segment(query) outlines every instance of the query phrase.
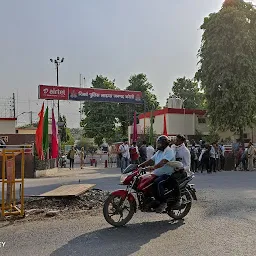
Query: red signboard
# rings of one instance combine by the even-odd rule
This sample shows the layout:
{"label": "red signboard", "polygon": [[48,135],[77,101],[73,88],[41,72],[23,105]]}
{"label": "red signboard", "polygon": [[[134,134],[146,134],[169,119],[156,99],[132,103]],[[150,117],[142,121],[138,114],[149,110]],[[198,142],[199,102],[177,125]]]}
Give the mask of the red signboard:
{"label": "red signboard", "polygon": [[39,85],[38,98],[40,99],[57,100],[68,100],[68,87],[56,86]]}
{"label": "red signboard", "polygon": [[126,103],[141,104],[143,103],[142,92],[138,91],[129,91],[101,89],[89,88],[64,87],[51,86],[43,85],[39,85],[39,99],[59,100],[82,101],[110,102]]}
{"label": "red signboard", "polygon": [[84,88],[74,88],[70,87],[69,90],[69,100],[81,101],[85,101],[89,100],[90,101],[111,102],[136,103],[142,103],[142,94],[141,92],[131,91],[111,90],[104,89]]}

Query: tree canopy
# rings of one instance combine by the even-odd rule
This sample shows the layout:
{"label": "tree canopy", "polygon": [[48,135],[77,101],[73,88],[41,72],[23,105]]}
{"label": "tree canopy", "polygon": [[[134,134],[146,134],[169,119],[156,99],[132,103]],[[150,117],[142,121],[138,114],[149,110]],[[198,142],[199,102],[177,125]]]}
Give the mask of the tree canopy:
{"label": "tree canopy", "polygon": [[172,89],[173,94],[184,100],[184,106],[185,108],[196,109],[204,109],[205,107],[204,97],[204,93],[200,92],[200,89],[197,81],[192,80],[185,77],[181,78],[179,78],[175,81],[173,86]]}
{"label": "tree canopy", "polygon": [[129,84],[126,88],[126,90],[135,91],[140,91],[142,92],[145,103],[144,104],[146,105],[138,105],[120,104],[120,113],[124,113],[119,118],[123,135],[124,136],[127,134],[128,126],[132,124],[133,122],[134,115],[134,111],[136,111],[138,115],[139,114],[144,113],[144,111],[150,111],[159,108],[159,103],[157,100],[157,96],[153,93],[154,91],[153,86],[148,80],[146,75],[142,73],[138,74],[136,74],[131,76],[129,79]]}
{"label": "tree canopy", "polygon": [[[112,140],[120,140],[124,137],[127,137],[128,127],[130,125],[133,123],[133,116],[135,111],[139,114],[144,112],[144,106],[142,105],[127,104],[121,103],[111,103],[89,102],[85,102],[82,110],[85,116],[81,123],[86,137],[94,138],[96,144],[101,145],[104,139],[108,142],[115,142]],[[149,83],[145,74],[138,74],[130,77],[129,82],[129,86],[126,87],[126,90],[141,91],[145,100],[146,104],[146,110],[150,110],[159,107],[156,96],[153,92],[153,87],[151,83]],[[112,89],[119,90],[119,88],[110,80],[106,77],[101,76],[97,76],[92,82],[92,87],[97,88]]]}
{"label": "tree canopy", "polygon": [[[84,102],[83,108],[82,110],[86,117],[82,120],[81,124],[84,128],[86,138],[87,137],[94,138],[96,144],[99,145],[103,143],[103,139],[111,138],[114,134],[117,121],[116,116],[118,105],[119,104],[113,103],[89,102]],[[106,77],[100,76],[96,76],[96,77],[92,82],[92,88],[113,89],[119,89],[114,85],[113,81],[111,81]]]}
{"label": "tree canopy", "polygon": [[61,142],[68,142],[71,138],[72,137],[70,133],[69,131],[68,133],[67,127],[67,123],[66,116],[64,115],[60,115],[60,122],[64,124],[61,126],[60,127],[60,136]]}
{"label": "tree canopy", "polygon": [[203,31],[201,47],[199,51],[200,65],[198,72],[196,76],[201,82],[206,98],[209,117],[212,125],[218,129],[225,130],[239,131],[242,138],[243,128],[248,125],[250,126],[255,121],[254,117],[256,109],[256,46],[255,42],[256,36],[256,11],[252,4],[239,0],[226,0],[218,13],[213,13],[206,17],[201,27]]}

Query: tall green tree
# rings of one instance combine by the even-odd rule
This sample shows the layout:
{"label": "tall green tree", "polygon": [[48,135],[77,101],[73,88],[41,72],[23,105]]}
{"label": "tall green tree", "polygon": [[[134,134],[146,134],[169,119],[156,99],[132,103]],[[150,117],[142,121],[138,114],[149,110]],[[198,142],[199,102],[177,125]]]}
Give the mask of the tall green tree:
{"label": "tall green tree", "polygon": [[66,142],[70,140],[70,133],[67,132],[67,122],[66,117],[65,115],[61,116],[60,114],[60,123],[62,123],[62,124],[59,129],[61,142]]}
{"label": "tall green tree", "polygon": [[159,102],[157,101],[157,97],[154,93],[153,85],[148,81],[146,74],[140,73],[141,74],[136,74],[131,76],[129,80],[129,85],[126,89],[126,90],[135,91],[141,91],[143,95],[144,103],[145,105],[120,104],[120,113],[123,113],[122,114],[119,118],[121,125],[122,132],[124,136],[126,135],[128,130],[128,126],[132,124],[133,122],[133,115],[135,110],[138,114],[144,113],[144,111],[149,111],[154,110],[159,108]]}
{"label": "tall green tree", "polygon": [[[94,138],[94,140],[97,145],[101,145],[103,143],[103,139],[107,140],[112,137],[115,133],[116,122],[118,122],[117,117],[118,108],[118,104],[114,103],[87,102],[84,102],[83,108],[82,110],[86,117],[82,120],[81,124],[84,129],[85,136],[87,137]],[[118,89],[113,82],[106,77],[96,75],[98,76],[92,81],[92,88],[113,89]]]}
{"label": "tall green tree", "polygon": [[185,108],[196,109],[203,109],[205,108],[205,104],[204,93],[201,92],[197,81],[192,80],[185,77],[181,78],[178,78],[173,84],[172,91],[174,95],[179,97],[184,100],[184,106]]}
{"label": "tall green tree", "polygon": [[199,51],[200,67],[196,75],[197,78],[201,80],[202,86],[206,96],[209,118],[213,127],[223,130],[229,130],[239,132],[242,140],[243,138],[243,127],[250,125],[255,121],[254,117],[256,109],[256,45],[255,41],[256,37],[256,11],[251,3],[247,3],[241,0],[226,0],[218,13],[213,13],[206,17],[201,28],[203,30],[202,43]]}

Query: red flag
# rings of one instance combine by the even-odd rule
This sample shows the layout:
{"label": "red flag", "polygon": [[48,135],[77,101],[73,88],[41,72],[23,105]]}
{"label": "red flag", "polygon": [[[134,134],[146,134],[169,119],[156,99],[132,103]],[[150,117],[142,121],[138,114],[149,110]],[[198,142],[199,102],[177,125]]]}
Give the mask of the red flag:
{"label": "red flag", "polygon": [[137,129],[137,121],[136,112],[134,112],[134,116],[133,131],[133,140],[132,138],[133,142],[137,141],[138,136]]}
{"label": "red flag", "polygon": [[58,139],[57,134],[56,123],[54,115],[54,109],[52,109],[52,152],[51,150],[52,154],[53,155],[51,155],[54,159],[58,157]]}
{"label": "red flag", "polygon": [[168,136],[167,127],[166,119],[166,115],[164,115],[164,122],[163,135]]}
{"label": "red flag", "polygon": [[42,160],[44,159],[43,146],[43,132],[44,114],[44,102],[41,109],[41,110],[38,115],[39,117],[38,128],[37,126],[35,142],[38,158]]}

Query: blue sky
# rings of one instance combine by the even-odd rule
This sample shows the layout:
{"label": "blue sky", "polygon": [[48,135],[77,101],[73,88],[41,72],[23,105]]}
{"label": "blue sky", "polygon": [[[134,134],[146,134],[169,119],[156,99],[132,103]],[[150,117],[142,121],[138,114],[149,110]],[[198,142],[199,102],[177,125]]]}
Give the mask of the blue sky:
{"label": "blue sky", "polygon": [[[10,0],[1,2],[0,17],[1,44],[0,55],[0,73],[1,99],[10,97],[13,92],[18,93],[18,113],[25,111],[33,110],[35,119],[39,110],[41,102],[37,100],[37,84],[49,84],[54,85],[56,81],[55,69],[49,59],[58,56],[66,58],[60,69],[60,85],[79,85],[79,75],[81,72],[86,79],[87,87],[98,73],[116,80],[117,87],[124,88],[128,85],[128,79],[132,74],[142,72],[147,74],[149,81],[153,83],[158,98],[162,105],[165,103],[166,97],[170,91],[174,80],[182,75],[192,78],[197,68],[197,52],[200,46],[201,34],[199,28],[205,16],[220,9],[223,0],[128,0],[42,0]],[[69,127],[77,127],[79,122],[78,103],[61,102],[61,112],[67,115]],[[22,115],[19,119],[20,124],[28,121],[28,116]],[[0,105],[1,109],[0,114],[4,114],[3,105]]]}

